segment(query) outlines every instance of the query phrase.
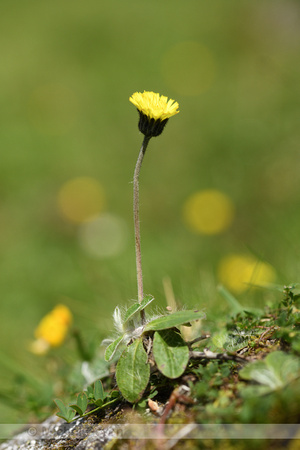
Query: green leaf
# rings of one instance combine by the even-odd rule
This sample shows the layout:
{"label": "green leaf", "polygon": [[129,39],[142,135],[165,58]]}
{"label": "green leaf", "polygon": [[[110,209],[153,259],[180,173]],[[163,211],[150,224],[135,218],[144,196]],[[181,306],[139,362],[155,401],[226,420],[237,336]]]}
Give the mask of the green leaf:
{"label": "green leaf", "polygon": [[110,392],[109,396],[111,399],[115,399],[119,397],[120,395],[118,391],[117,390],[113,390],[115,391]]}
{"label": "green leaf", "polygon": [[97,380],[94,385],[94,397],[96,401],[100,399],[103,400],[105,399],[106,395],[104,392],[103,387],[101,380]]}
{"label": "green leaf", "polygon": [[162,330],[155,333],[153,344],[153,355],[158,368],[162,374],[171,379],[177,378],[183,374],[189,361],[189,351],[188,347],[178,332],[172,329]]}
{"label": "green leaf", "polygon": [[79,394],[78,395],[76,404],[71,404],[70,407],[76,411],[79,415],[83,415],[86,410],[88,403],[87,395],[83,392]]}
{"label": "green leaf", "polygon": [[182,311],[178,311],[168,315],[160,317],[151,321],[145,326],[144,331],[155,331],[162,330],[179,326],[188,323],[192,321],[201,319],[205,318],[205,314],[203,311],[195,310],[184,310]]}
{"label": "green leaf", "polygon": [[88,400],[86,394],[83,392],[77,396],[77,405],[84,413],[86,409],[87,408]]}
{"label": "green leaf", "polygon": [[219,349],[223,349],[225,344],[228,339],[228,334],[225,329],[222,330],[214,334],[212,338],[212,343]]}
{"label": "green leaf", "polygon": [[72,408],[75,412],[81,416],[84,414],[84,410],[83,412],[80,407],[76,404],[70,404],[70,408]]}
{"label": "green leaf", "polygon": [[148,384],[150,376],[150,366],[147,362],[147,355],[144,349],[142,339],[136,339],[133,343],[126,348],[121,355],[116,368],[116,376],[117,384],[123,397],[131,403],[137,402],[141,397]]}
{"label": "green leaf", "polygon": [[94,399],[94,390],[92,386],[88,386],[86,390],[87,395],[88,399]]}
{"label": "green leaf", "polygon": [[67,421],[69,423],[72,421],[76,414],[76,413],[71,407],[67,406],[59,399],[55,399],[54,401],[59,409],[59,411],[56,415]]}
{"label": "green leaf", "polygon": [[260,394],[264,394],[272,392],[282,388],[300,376],[300,359],[280,351],[270,353],[263,361],[256,361],[248,365],[241,370],[240,373],[241,378],[247,380],[254,381],[264,386]]}
{"label": "green leaf", "polygon": [[69,407],[64,404],[62,400],[58,399],[55,399],[54,401],[62,414],[67,414]]}
{"label": "green leaf", "polygon": [[150,295],[146,295],[142,301],[141,303],[136,303],[130,306],[127,310],[124,317],[124,324],[130,320],[134,315],[135,314],[143,309],[144,309],[155,299]]}
{"label": "green leaf", "polygon": [[105,355],[105,359],[106,361],[110,361],[114,355],[119,345],[123,339],[124,335],[123,335],[119,337],[114,341],[106,348]]}

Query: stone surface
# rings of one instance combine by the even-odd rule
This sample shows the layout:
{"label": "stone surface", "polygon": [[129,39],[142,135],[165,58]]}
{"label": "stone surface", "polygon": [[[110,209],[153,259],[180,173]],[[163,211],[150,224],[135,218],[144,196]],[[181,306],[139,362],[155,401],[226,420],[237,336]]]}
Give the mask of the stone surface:
{"label": "stone surface", "polygon": [[0,450],[25,450],[66,449],[64,450],[72,449],[81,450],[85,449],[94,450],[102,449],[108,442],[117,437],[117,425],[98,423],[90,417],[85,418],[81,418],[69,424],[55,416],[51,416],[41,424],[28,425],[18,434],[8,441],[0,444]]}

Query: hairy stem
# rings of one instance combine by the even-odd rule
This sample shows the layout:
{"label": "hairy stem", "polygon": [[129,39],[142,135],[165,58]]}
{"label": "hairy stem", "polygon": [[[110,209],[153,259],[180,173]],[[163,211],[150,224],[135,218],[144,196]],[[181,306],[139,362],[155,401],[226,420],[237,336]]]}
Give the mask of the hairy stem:
{"label": "hairy stem", "polygon": [[[149,143],[150,137],[145,136],[141,147],[135,168],[133,182],[133,206],[134,218],[135,240],[136,266],[137,276],[138,298],[139,303],[141,303],[143,299],[143,278],[142,274],[141,251],[140,226],[139,215],[139,176],[141,167],[146,149]],[[146,323],[145,322],[145,311],[141,309],[141,316],[142,324]]]}

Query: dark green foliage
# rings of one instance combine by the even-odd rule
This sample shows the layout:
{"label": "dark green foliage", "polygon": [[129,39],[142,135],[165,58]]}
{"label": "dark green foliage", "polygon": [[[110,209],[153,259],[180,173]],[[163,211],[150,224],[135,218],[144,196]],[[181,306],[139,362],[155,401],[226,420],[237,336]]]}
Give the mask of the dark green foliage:
{"label": "dark green foliage", "polygon": [[55,402],[59,409],[57,415],[65,420],[69,423],[73,421],[77,412],[79,416],[83,417],[94,413],[100,409],[107,407],[114,403],[118,399],[119,395],[117,391],[112,391],[108,394],[104,392],[102,382],[98,379],[94,384],[94,386],[88,386],[86,391],[78,394],[76,404],[72,403],[67,406],[59,399],[56,399]]}
{"label": "dark green foliage", "polygon": [[150,376],[150,366],[147,362],[147,356],[143,344],[143,340],[139,338],[126,348],[121,355],[116,368],[116,378],[118,386],[124,398],[130,402],[135,403],[140,399],[148,384]]}
{"label": "dark green foliage", "polygon": [[202,319],[206,317],[203,311],[195,310],[188,311],[184,310],[182,311],[178,311],[171,314],[159,317],[151,321],[146,325],[144,330],[145,332],[150,331],[156,331],[161,330],[168,329],[182,325],[188,325],[191,321]]}
{"label": "dark green foliage", "polygon": [[192,392],[197,399],[197,404],[194,408],[196,421],[203,423],[297,423],[300,412],[300,386],[299,331],[299,295],[294,293],[295,286],[280,288],[284,293],[284,299],[277,305],[268,308],[259,315],[251,314],[241,311],[226,324],[223,330],[216,333],[211,340],[212,344],[211,348],[222,348],[228,352],[235,348],[236,353],[242,355],[247,360],[245,365],[232,361],[216,362],[204,362],[198,366],[193,366],[192,370],[199,380],[191,384]]}
{"label": "dark green foliage", "polygon": [[[124,315],[125,319],[123,320],[124,336],[132,336],[120,357],[116,370],[116,375],[117,383],[121,393],[126,400],[132,403],[139,402],[143,393],[148,385],[150,374],[150,365],[148,360],[148,356],[153,350],[153,356],[158,369],[162,374],[168,378],[177,378],[183,374],[188,363],[189,359],[189,350],[187,345],[181,337],[178,330],[173,328],[182,325],[190,325],[190,322],[204,318],[205,314],[200,310],[183,311],[179,311],[166,315],[161,316],[149,321],[143,326],[139,326],[135,329],[126,327],[129,318],[132,319],[142,308],[137,308],[135,304],[128,308]],[[105,358],[112,357],[124,337],[120,337],[107,347]],[[149,296],[144,299],[143,303],[144,307],[148,306],[153,299]],[[146,353],[145,348],[148,347]]]}
{"label": "dark green foliage", "polygon": [[[299,340],[299,297],[293,286],[282,288],[284,299],[277,305],[269,306],[263,311],[252,312],[241,310],[227,322],[223,328],[212,335],[210,339],[192,345],[183,341],[178,329],[172,328],[164,330],[143,332],[140,337],[128,343],[117,365],[117,382],[123,398],[132,403],[137,403],[139,408],[146,408],[149,397],[163,403],[167,401],[175,388],[182,383],[188,384],[191,390],[190,396],[194,403],[190,410],[194,421],[201,423],[296,423],[300,412],[300,364],[298,344]],[[78,395],[76,403],[67,407],[57,401],[60,410],[59,414],[70,421],[74,416],[74,410],[82,415],[86,400],[91,407],[105,407],[116,399],[114,391],[109,395],[104,393],[102,384],[99,379],[93,386],[88,387],[86,393]],[[196,360],[190,357],[189,351],[193,349],[194,353],[205,347],[210,349],[202,359]],[[153,357],[158,369],[150,377],[147,353]],[[222,360],[225,351],[230,360]],[[149,323],[160,323],[158,318]]]}
{"label": "dark green foliage", "polygon": [[178,331],[179,330],[170,329],[166,330],[157,331],[154,336],[153,347],[153,355],[159,371],[165,376],[172,379],[180,377],[184,372],[189,360],[189,350],[187,345],[180,335]]}

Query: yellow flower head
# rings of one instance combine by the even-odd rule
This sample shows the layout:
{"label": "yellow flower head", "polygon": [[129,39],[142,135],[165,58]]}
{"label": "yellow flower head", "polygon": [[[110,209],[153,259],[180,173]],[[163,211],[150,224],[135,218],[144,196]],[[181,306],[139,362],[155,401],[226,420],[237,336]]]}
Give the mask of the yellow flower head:
{"label": "yellow flower head", "polygon": [[179,113],[179,104],[172,99],[168,99],[168,97],[159,95],[160,94],[148,91],[144,91],[143,93],[137,92],[132,95],[129,99],[137,108],[140,115],[139,128],[142,133],[146,136],[151,137],[157,136],[161,134],[169,118]]}
{"label": "yellow flower head", "polygon": [[159,120],[164,121],[162,120],[168,119],[179,112],[179,104],[173,100],[169,99],[165,96],[161,96],[157,93],[146,91],[142,92],[144,93],[137,92],[132,95],[129,100],[135,105],[140,112],[147,116],[151,119]]}
{"label": "yellow flower head", "polygon": [[38,354],[42,354],[46,352],[50,347],[56,347],[61,345],[65,339],[69,328],[72,321],[72,315],[69,309],[64,305],[60,304],[55,307],[50,313],[43,317],[35,331],[36,341],[32,343],[31,347],[31,351]]}

